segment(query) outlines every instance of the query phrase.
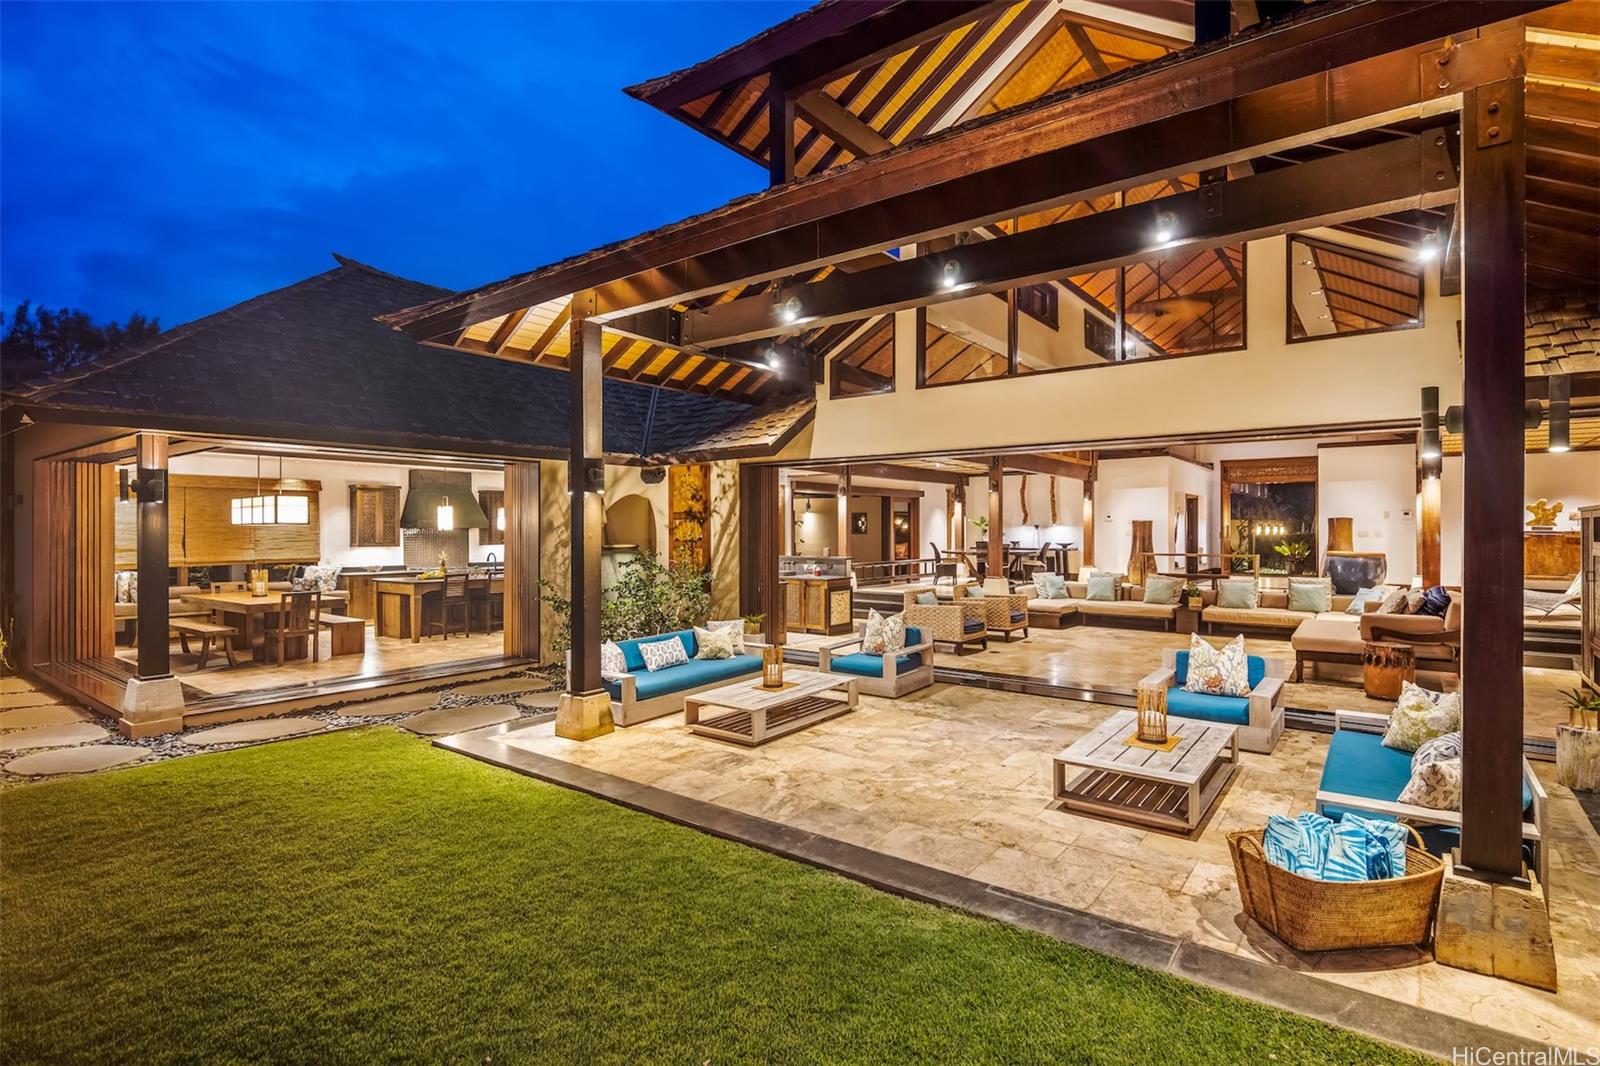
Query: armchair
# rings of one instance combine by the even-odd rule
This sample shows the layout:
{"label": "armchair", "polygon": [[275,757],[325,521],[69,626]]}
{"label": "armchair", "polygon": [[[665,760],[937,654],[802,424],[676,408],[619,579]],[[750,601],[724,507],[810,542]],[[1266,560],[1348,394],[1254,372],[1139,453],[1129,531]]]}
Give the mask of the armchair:
{"label": "armchair", "polygon": [[1019,632],[1025,640],[1029,634],[1028,600],[1038,595],[1032,584],[1019,585],[1016,592],[1012,592],[1006,579],[990,578],[984,582],[982,596],[979,600],[984,606],[987,635],[1003,638],[1008,644],[1013,634]]}
{"label": "armchair", "polygon": [[1248,673],[1251,689],[1247,697],[1217,696],[1186,691],[1182,686],[1187,680],[1188,650],[1166,649],[1163,654],[1163,667],[1140,680],[1139,688],[1165,689],[1167,712],[1172,717],[1236,725],[1238,746],[1245,751],[1272,753],[1284,729],[1284,684],[1288,665],[1280,660],[1248,655]]}
{"label": "armchair", "polygon": [[[857,679],[859,691],[892,699],[933,684],[932,641],[925,638],[921,628],[908,625],[905,631],[906,646],[897,656],[886,656],[867,653],[859,649],[863,639],[862,631],[821,645],[818,649],[818,666],[823,673],[847,674]],[[839,653],[853,647],[859,650],[846,654]]]}
{"label": "armchair", "polygon": [[982,600],[965,596],[965,586],[958,585],[953,588],[954,599],[930,604],[918,602],[919,595],[934,592],[933,588],[926,586],[911,587],[904,590],[903,597],[905,619],[908,627],[916,626],[932,644],[952,644],[958,653],[964,648],[972,646],[987,648],[987,616]]}

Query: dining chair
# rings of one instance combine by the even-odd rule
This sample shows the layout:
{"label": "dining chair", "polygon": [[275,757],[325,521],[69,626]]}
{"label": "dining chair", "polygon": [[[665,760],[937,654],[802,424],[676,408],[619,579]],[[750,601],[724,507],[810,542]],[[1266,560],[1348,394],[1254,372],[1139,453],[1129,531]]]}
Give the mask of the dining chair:
{"label": "dining chair", "polygon": [[454,624],[458,616],[460,624],[457,631],[464,635],[469,635],[469,606],[467,596],[467,576],[464,572],[446,573],[442,590],[433,605],[436,609],[431,612],[425,604],[425,614],[422,627],[424,636],[430,635],[436,627],[447,641]]}
{"label": "dining chair", "polygon": [[268,662],[284,665],[287,659],[287,641],[297,638],[307,638],[309,645],[310,658],[315,662],[320,661],[318,640],[321,614],[321,590],[281,591],[278,611],[265,615],[264,639]]}

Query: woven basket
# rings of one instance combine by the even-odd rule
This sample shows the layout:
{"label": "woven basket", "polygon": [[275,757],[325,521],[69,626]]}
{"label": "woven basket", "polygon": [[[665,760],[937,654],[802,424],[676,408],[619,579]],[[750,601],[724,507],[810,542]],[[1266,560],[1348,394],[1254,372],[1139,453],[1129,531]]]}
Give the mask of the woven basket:
{"label": "woven basket", "polygon": [[1408,827],[1416,845],[1406,847],[1406,874],[1398,878],[1358,882],[1333,882],[1310,879],[1268,862],[1262,846],[1264,829],[1235,831],[1227,835],[1245,913],[1295,949],[1309,952],[1423,944],[1429,937],[1443,878],[1443,863],[1420,848],[1421,839],[1414,828]]}

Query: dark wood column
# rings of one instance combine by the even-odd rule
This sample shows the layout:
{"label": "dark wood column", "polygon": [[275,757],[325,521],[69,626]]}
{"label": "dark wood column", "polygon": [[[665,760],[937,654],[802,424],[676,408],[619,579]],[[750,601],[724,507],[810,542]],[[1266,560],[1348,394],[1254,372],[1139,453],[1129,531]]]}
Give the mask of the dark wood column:
{"label": "dark wood column", "polygon": [[1460,149],[1463,244],[1462,330],[1465,424],[1464,440],[1462,693],[1464,698],[1463,815],[1460,860],[1475,872],[1513,876],[1522,874],[1520,758],[1523,731],[1521,518],[1524,480],[1524,319],[1526,262],[1523,84],[1519,77],[1464,93]]}
{"label": "dark wood column", "polygon": [[988,475],[988,506],[989,528],[987,540],[986,578],[1004,578],[1005,572],[1003,535],[1004,523],[1003,484],[1004,470],[1003,460],[998,457],[990,459]]}
{"label": "dark wood column", "polygon": [[787,183],[795,178],[794,102],[778,78],[774,75],[766,97],[769,125],[769,185],[774,186]]}
{"label": "dark wood column", "polygon": [[539,660],[540,656],[539,600],[540,550],[539,465],[534,462],[506,464],[504,508],[506,512],[504,593],[504,650],[507,655]]}
{"label": "dark wood column", "polygon": [[835,554],[839,556],[850,556],[850,523],[851,471],[847,465],[839,473],[837,496],[836,536]]}
{"label": "dark wood column", "polygon": [[1438,460],[1421,460],[1418,474],[1418,566],[1425,588],[1441,584],[1441,517],[1442,495]]}
{"label": "dark wood column", "polygon": [[764,639],[774,643],[781,642],[785,628],[783,599],[779,585],[778,557],[781,550],[780,512],[777,467],[744,465],[740,470],[740,527],[741,549],[740,572],[741,613],[764,615]]}
{"label": "dark wood column", "polygon": [[601,581],[600,570],[603,523],[604,460],[602,421],[602,326],[587,317],[593,306],[593,293],[585,292],[574,296],[569,326],[570,352],[568,359],[571,391],[569,480],[571,535],[571,691],[577,695],[601,691],[600,656]]}
{"label": "dark wood column", "polygon": [[1096,527],[1095,494],[1095,480],[1092,476],[1084,479],[1083,500],[1083,537],[1081,567],[1092,567],[1095,562],[1095,533]]}
{"label": "dark wood column", "polygon": [[167,498],[168,440],[166,434],[140,433],[136,437],[137,551],[137,571],[139,590],[137,609],[138,631],[138,674],[141,679],[161,678],[170,675],[169,634],[169,544]]}

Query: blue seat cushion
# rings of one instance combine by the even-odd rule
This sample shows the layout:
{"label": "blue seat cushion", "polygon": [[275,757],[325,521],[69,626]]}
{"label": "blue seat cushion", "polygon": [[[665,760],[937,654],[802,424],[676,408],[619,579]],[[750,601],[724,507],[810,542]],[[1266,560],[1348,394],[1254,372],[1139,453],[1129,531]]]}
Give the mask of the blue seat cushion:
{"label": "blue seat cushion", "polygon": [[[1318,790],[1390,802],[1397,800],[1411,776],[1412,754],[1382,745],[1382,734],[1343,729],[1332,734]],[[1531,791],[1524,780],[1521,796],[1525,812],[1532,802]],[[1329,818],[1342,816],[1346,809],[1329,806],[1323,811]]]}
{"label": "blue seat cushion", "polygon": [[[720,660],[691,659],[688,663],[658,671],[640,671],[635,673],[635,697],[641,701],[720,682],[728,682],[742,676],[761,673],[762,659],[756,655],[742,655]],[[621,699],[621,682],[608,680],[604,684],[614,699]]]}
{"label": "blue seat cushion", "polygon": [[[866,677],[882,677],[884,657],[865,653],[854,653],[848,655],[833,657],[830,661],[830,671]],[[897,673],[904,674],[922,664],[922,652],[903,654],[896,657]]]}
{"label": "blue seat cushion", "polygon": [[646,672],[645,662],[639,650],[639,644],[658,642],[671,637],[677,637],[683,644],[688,658],[693,661],[697,652],[697,647],[692,629],[676,632],[630,639],[616,642],[623,653],[627,672],[636,674]]}
{"label": "blue seat cushion", "polygon": [[969,619],[964,622],[964,632],[975,632],[983,630],[986,624],[982,619]]}
{"label": "blue seat cushion", "polygon": [[[1266,673],[1265,659],[1260,656],[1247,656],[1247,681],[1252,690],[1264,680]],[[1186,649],[1177,652],[1174,666],[1176,683],[1180,688],[1186,683],[1189,653]]]}
{"label": "blue seat cushion", "polygon": [[1233,725],[1247,725],[1249,721],[1249,702],[1247,697],[1228,697],[1189,692],[1181,688],[1172,688],[1167,691],[1167,711],[1171,715],[1187,718]]}
{"label": "blue seat cushion", "polygon": [[1026,612],[1012,612],[1010,618],[1012,623],[1017,623],[1025,621],[1027,617]]}

